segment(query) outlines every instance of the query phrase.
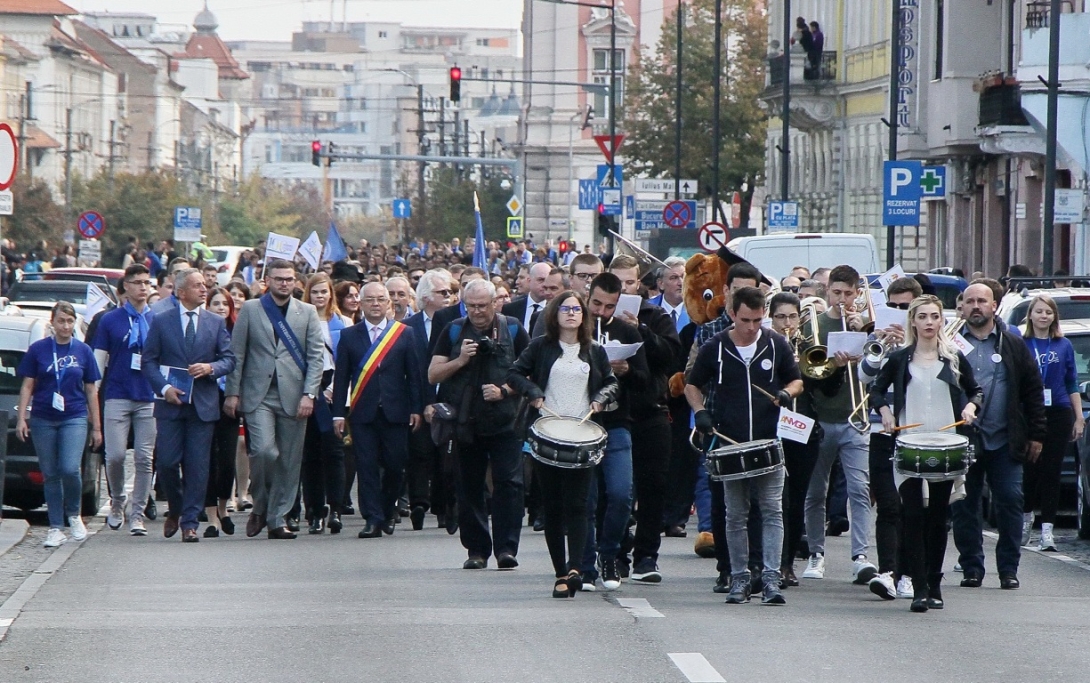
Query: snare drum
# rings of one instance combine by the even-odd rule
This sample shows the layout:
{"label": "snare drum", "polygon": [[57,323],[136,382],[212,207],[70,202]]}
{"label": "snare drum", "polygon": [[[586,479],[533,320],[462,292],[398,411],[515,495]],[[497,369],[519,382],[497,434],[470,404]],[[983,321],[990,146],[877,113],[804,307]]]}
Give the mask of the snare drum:
{"label": "snare drum", "polygon": [[532,457],[543,464],[568,469],[585,469],[596,465],[604,458],[607,440],[607,431],[596,423],[589,421],[582,422],[577,418],[546,416],[536,420],[530,428],[527,439]]}
{"label": "snare drum", "polygon": [[710,451],[707,456],[706,468],[710,479],[717,481],[729,481],[755,477],[773,472],[784,467],[783,450],[780,441],[776,439],[767,439],[723,446]]}
{"label": "snare drum", "polygon": [[896,470],[903,476],[938,481],[950,480],[965,474],[974,460],[974,448],[967,437],[952,433],[932,432],[923,432],[901,435],[896,438],[893,459]]}

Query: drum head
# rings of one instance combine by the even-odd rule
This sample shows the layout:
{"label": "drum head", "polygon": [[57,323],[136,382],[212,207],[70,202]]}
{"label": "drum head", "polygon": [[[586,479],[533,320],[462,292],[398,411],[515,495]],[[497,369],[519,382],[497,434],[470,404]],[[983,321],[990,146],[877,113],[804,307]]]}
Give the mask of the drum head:
{"label": "drum head", "polygon": [[957,434],[951,434],[940,432],[924,432],[920,433],[905,434],[897,437],[896,442],[898,446],[909,448],[942,449],[962,447],[968,445],[968,438]]}
{"label": "drum head", "polygon": [[576,418],[548,416],[540,418],[534,422],[532,429],[541,436],[554,441],[579,444],[592,443],[607,436],[606,431],[598,424],[588,420],[580,424],[580,420]]}
{"label": "drum head", "polygon": [[753,451],[761,451],[773,446],[777,441],[774,439],[765,439],[735,444],[728,444],[715,448],[712,452],[718,455],[727,455],[741,453],[747,453]]}

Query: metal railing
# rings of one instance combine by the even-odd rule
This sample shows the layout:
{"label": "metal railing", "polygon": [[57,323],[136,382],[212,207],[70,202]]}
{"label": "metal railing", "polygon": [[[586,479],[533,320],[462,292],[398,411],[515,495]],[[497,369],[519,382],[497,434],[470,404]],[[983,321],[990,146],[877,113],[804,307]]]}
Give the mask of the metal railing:
{"label": "metal railing", "polygon": [[[837,79],[838,59],[838,53],[834,51],[823,51],[816,68],[808,58],[803,71],[803,81],[833,81]],[[782,86],[783,82],[784,64],[785,55],[777,55],[768,59],[769,86]]]}
{"label": "metal railing", "polygon": [[986,88],[980,95],[978,107],[978,125],[982,127],[999,125],[1004,126],[1022,126],[1029,125],[1020,103],[1020,86],[1016,84],[1001,84]]}

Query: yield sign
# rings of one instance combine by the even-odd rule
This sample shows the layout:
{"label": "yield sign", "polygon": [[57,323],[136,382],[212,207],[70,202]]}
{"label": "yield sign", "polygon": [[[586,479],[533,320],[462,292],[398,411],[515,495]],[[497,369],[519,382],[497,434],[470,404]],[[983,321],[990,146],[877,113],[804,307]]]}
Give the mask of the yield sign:
{"label": "yield sign", "polygon": [[[593,138],[605,157],[607,161],[611,161],[610,142],[610,135],[595,135]],[[613,136],[613,154],[615,155],[620,148],[625,135],[620,134]]]}

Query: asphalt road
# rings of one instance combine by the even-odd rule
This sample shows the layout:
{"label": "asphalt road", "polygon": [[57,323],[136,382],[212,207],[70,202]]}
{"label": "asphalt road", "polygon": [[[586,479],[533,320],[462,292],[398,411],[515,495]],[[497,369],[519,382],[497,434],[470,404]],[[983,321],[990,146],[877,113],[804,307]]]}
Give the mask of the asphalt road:
{"label": "asphalt road", "polygon": [[[583,593],[570,600],[551,599],[551,571],[542,535],[525,528],[519,570],[462,571],[465,554],[457,539],[433,527],[414,533],[403,523],[392,538],[357,540],[362,521],[355,517],[340,536],[302,536],[294,541],[247,540],[243,534],[191,544],[161,538],[161,521],[149,524],[150,535],[142,540],[103,528],[78,547],[59,568],[56,553],[30,572],[0,612],[39,589],[22,606],[0,646],[0,681],[561,681],[716,681],[720,680],[881,682],[1037,680],[1081,681],[1089,678],[1085,644],[1090,641],[1090,566],[1033,553],[1023,555],[1020,591],[1001,591],[993,570],[982,589],[960,589],[956,573],[945,583],[946,610],[919,615],[908,612],[908,600],[884,602],[850,582],[847,537],[829,539],[829,578],[786,591],[786,607],[728,606],[711,589],[715,562],[694,556],[691,539],[663,539],[663,584],[648,586],[626,583],[616,593]],[[29,558],[18,546],[0,560],[0,573],[7,574],[14,557]],[[24,544],[40,544],[35,527]]]}

